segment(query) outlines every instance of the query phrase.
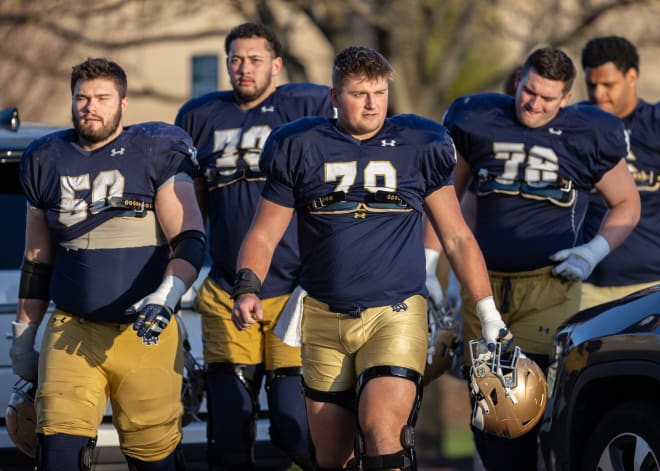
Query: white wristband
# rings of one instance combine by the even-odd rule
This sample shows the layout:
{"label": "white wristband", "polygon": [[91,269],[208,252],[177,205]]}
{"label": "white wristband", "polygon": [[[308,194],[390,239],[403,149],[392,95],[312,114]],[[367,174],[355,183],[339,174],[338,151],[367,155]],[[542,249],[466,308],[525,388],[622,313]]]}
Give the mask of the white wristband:
{"label": "white wristband", "polygon": [[584,245],[589,248],[591,252],[594,256],[594,260],[590,260],[594,266],[597,264],[610,253],[610,246],[607,240],[603,236],[599,234],[594,237],[589,243]]}
{"label": "white wristband", "polygon": [[488,296],[479,300],[476,304],[476,312],[482,324],[493,321],[501,321],[501,317],[499,312],[494,302],[493,296]]}
{"label": "white wristband", "polygon": [[425,248],[426,273],[429,274],[435,275],[440,254],[437,250],[432,249],[428,248]]}
{"label": "white wristband", "polygon": [[15,320],[12,323],[13,340],[11,349],[14,354],[20,354],[31,351],[33,350],[39,324],[16,320]]}
{"label": "white wristband", "polygon": [[174,275],[168,275],[163,280],[159,287],[149,296],[150,302],[154,302],[169,307],[171,311],[174,311],[177,304],[186,291],[185,283],[178,277]]}

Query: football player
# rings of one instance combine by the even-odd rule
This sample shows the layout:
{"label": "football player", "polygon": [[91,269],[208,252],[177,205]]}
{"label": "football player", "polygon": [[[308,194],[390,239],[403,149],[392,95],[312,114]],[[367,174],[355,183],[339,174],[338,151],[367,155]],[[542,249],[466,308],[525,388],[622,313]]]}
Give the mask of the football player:
{"label": "football player", "polygon": [[[127,106],[127,81],[125,71],[117,63],[100,58],[91,58],[72,68],[71,80],[73,129],[53,133],[35,141],[25,152],[20,165],[20,180],[28,200],[25,253],[20,282],[18,312],[13,327],[11,355],[14,372],[27,380],[39,379],[36,397],[38,444],[36,469],[51,470],[91,469],[91,458],[97,432],[108,398],[112,403],[113,421],[119,435],[120,446],[132,470],[180,470],[182,355],[183,349],[174,314],[180,298],[196,277],[205,253],[204,226],[194,193],[195,154],[191,138],[177,126],[154,122],[122,127],[122,116]],[[51,300],[56,308],[48,321],[38,357],[34,345],[35,335]]]}
{"label": "football player", "polygon": [[456,152],[444,126],[413,114],[386,118],[392,67],[380,53],[368,47],[352,46],[340,51],[334,60],[331,97],[339,118],[308,117],[280,127],[268,137],[260,163],[268,178],[254,220],[239,252],[234,297],[233,321],[240,331],[254,330],[265,316],[261,289],[276,248],[295,212],[298,224],[302,264],[300,281],[305,293],[301,326],[304,392],[317,469],[417,469],[414,451],[414,427],[420,402],[427,351],[427,319],[422,214],[426,211],[444,244],[448,258],[483,319],[483,336],[492,344],[509,333],[495,308],[481,252],[461,215],[452,180]]}
{"label": "football player", "polygon": [[[626,162],[635,182],[641,201],[641,215],[639,223],[630,235],[621,245],[598,264],[582,287],[581,309],[612,300],[660,282],[660,235],[658,231],[660,220],[660,103],[650,104],[637,96],[637,85],[639,74],[639,55],[635,46],[623,37],[610,36],[595,38],[589,41],[582,51],[582,61],[589,101],[600,108],[617,116],[622,119],[631,145],[631,151],[626,158]],[[608,209],[600,195],[592,194],[584,226],[584,235],[587,240],[598,232],[603,217]]]}
{"label": "football player", "polygon": [[[444,119],[457,148],[458,160],[454,173],[456,189],[460,198],[470,184],[477,197],[475,235],[486,260],[497,306],[514,336],[515,344],[542,368],[547,366],[553,336],[558,325],[579,309],[581,280],[586,279],[597,264],[626,238],[639,219],[639,197],[625,162],[628,146],[623,127],[618,119],[592,106],[568,105],[576,70],[571,59],[560,49],[542,48],[532,52],[518,74],[515,97],[502,94],[480,94],[459,98],[449,108]],[[536,430],[511,440],[486,433],[473,425],[476,447],[488,471],[536,469]],[[582,245],[578,241],[590,191],[594,188],[602,195],[610,210],[598,232]],[[479,319],[471,305],[462,303],[464,342],[479,338]]]}
{"label": "football player", "polygon": [[265,314],[258,329],[239,331],[232,325],[230,292],[235,281],[236,260],[240,244],[251,223],[266,178],[259,167],[262,148],[271,131],[283,124],[307,115],[334,116],[328,87],[306,83],[276,85],[275,81],[283,66],[281,43],[272,30],[261,24],[244,23],[231,30],[225,40],[226,64],[232,87],[231,91],[217,91],[191,100],[182,107],[174,122],[189,132],[198,150],[201,172],[196,181],[198,199],[209,220],[211,270],[196,296],[195,307],[202,315],[202,329],[207,378],[209,458],[211,469],[248,469],[254,465],[255,421],[259,411],[258,396],[265,373],[272,441],[305,470],[312,469],[304,402],[301,392],[301,366],[300,349],[283,343],[275,334],[273,329],[298,282],[300,263],[295,221],[290,225],[277,249],[262,292]]}

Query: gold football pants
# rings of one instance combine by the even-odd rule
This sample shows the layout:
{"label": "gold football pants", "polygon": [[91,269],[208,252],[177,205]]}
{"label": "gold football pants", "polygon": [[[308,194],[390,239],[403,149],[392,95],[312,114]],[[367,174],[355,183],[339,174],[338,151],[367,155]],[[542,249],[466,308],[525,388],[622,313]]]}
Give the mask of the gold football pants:
{"label": "gold football pants", "polygon": [[[524,353],[550,355],[553,337],[560,323],[579,311],[581,282],[569,282],[551,274],[552,266],[531,271],[510,273],[489,271],[495,304],[500,311],[503,320],[514,336],[514,345],[519,346]],[[469,350],[469,340],[482,338],[481,324],[476,314],[475,304],[462,289],[462,303],[461,312],[465,352],[465,364],[470,365]]]}
{"label": "gold football pants", "polygon": [[102,419],[108,398],[111,402],[114,424],[118,432],[121,449],[125,455],[144,461],[159,461],[172,453],[182,439],[181,424],[182,407],[180,397],[182,384],[183,352],[176,316],[172,316],[170,324],[161,334],[157,344],[146,346],[129,324],[121,324],[93,322],[56,310],[50,318],[42,341],[39,368],[39,385],[36,397],[37,431],[46,435],[61,433],[93,438]]}
{"label": "gold football pants", "polygon": [[369,368],[376,366],[395,366],[407,368],[423,374],[426,360],[428,325],[426,299],[420,295],[415,295],[396,305],[369,308],[364,310],[359,318],[330,311],[328,305],[310,297],[305,298],[302,325],[302,342],[303,376],[306,385],[314,390],[328,392],[346,391],[355,388],[359,375]]}
{"label": "gold football pants", "polygon": [[264,363],[267,371],[287,367],[297,367],[301,366],[300,348],[290,346],[282,342],[275,334],[273,330],[290,295],[284,295],[261,300],[264,314],[262,320],[257,325],[240,332],[231,321],[233,302],[229,294],[208,277],[198,291],[195,300],[195,309],[202,314],[202,329],[205,363],[228,363],[252,365]]}

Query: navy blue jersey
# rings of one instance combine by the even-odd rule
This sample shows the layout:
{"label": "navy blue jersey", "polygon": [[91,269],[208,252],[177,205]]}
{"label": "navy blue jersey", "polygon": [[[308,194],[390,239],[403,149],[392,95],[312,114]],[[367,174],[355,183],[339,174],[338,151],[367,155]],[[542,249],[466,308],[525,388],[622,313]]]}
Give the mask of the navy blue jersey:
{"label": "navy blue jersey", "polygon": [[192,140],[183,130],[170,124],[153,122],[127,126],[116,139],[99,149],[87,152],[75,143],[76,135],[73,130],[57,132],[36,140],[26,150],[20,165],[20,180],[30,204],[44,211],[55,248],[54,269],[51,286],[51,298],[57,307],[71,314],[99,321],[127,323],[133,321],[123,314],[126,309],[158,287],[169,259],[169,246],[162,234],[153,212],[155,195],[159,187],[181,173],[189,179],[196,173]]}
{"label": "navy blue jersey", "polygon": [[426,294],[423,241],[422,209],[424,197],[443,186],[453,184],[452,170],[455,164],[455,151],[446,129],[433,121],[412,115],[401,115],[386,119],[383,128],[371,139],[360,141],[338,129],[334,120],[323,118],[303,118],[280,128],[270,136],[264,149],[261,167],[269,177],[262,195],[274,203],[296,209],[302,262],[301,284],[311,296],[330,305],[330,310],[355,315],[369,307],[397,304],[413,294]]}
{"label": "navy blue jersey", "polygon": [[[625,241],[595,267],[588,281],[599,286],[618,286],[651,282],[660,280],[660,104],[653,105],[640,100],[634,111],[623,120],[631,145],[631,152],[627,158],[627,163],[639,191],[641,202],[641,216],[638,224]],[[607,209],[605,202],[599,194],[592,194],[584,227],[585,240],[588,241],[596,235]]]}
{"label": "navy blue jersey", "polygon": [[[236,262],[241,243],[250,226],[266,178],[258,167],[263,146],[271,131],[283,124],[308,115],[333,116],[334,112],[330,99],[328,87],[305,83],[282,85],[258,106],[248,110],[241,109],[236,103],[231,91],[214,92],[191,100],[182,107],[174,122],[189,132],[198,150],[201,172],[207,191],[209,226],[209,245],[213,265],[209,275],[219,286],[228,291],[232,290],[236,269]],[[270,270],[262,286],[261,295],[266,298],[291,292],[298,282],[300,264],[295,221],[288,229],[275,251]]]}
{"label": "navy blue jersey", "polygon": [[497,94],[479,94],[458,99],[449,108],[444,119],[459,152],[470,166],[473,176],[473,188],[478,198],[475,234],[490,270],[509,272],[533,270],[550,264],[548,257],[556,251],[574,246],[578,243],[590,192],[596,183],[628,153],[628,146],[622,124],[617,118],[594,107],[574,105],[563,108],[551,122],[539,128],[530,128],[520,124],[516,116],[513,97]]}

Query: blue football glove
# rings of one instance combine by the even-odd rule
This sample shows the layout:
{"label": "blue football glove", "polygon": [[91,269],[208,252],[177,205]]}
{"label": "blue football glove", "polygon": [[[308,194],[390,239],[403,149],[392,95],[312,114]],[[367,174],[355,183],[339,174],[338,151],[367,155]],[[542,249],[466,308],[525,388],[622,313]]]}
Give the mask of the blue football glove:
{"label": "blue football glove", "polygon": [[170,275],[165,277],[158,289],[149,295],[137,302],[126,311],[126,315],[139,314],[133,324],[133,329],[142,340],[145,345],[153,345],[157,344],[160,335],[169,323],[176,305],[185,292],[186,288],[184,283],[180,278]]}
{"label": "blue football glove", "polygon": [[169,323],[172,315],[172,312],[169,307],[156,304],[146,304],[138,313],[138,317],[133,324],[133,329],[137,332],[137,336],[140,337],[145,345],[152,345],[158,343],[159,336]]}
{"label": "blue football glove", "polygon": [[610,247],[608,242],[602,235],[596,235],[590,242],[568,249],[561,250],[553,254],[548,258],[555,262],[560,262],[553,268],[552,273],[556,276],[563,278],[569,281],[579,281],[587,279],[597,264],[610,253]]}

